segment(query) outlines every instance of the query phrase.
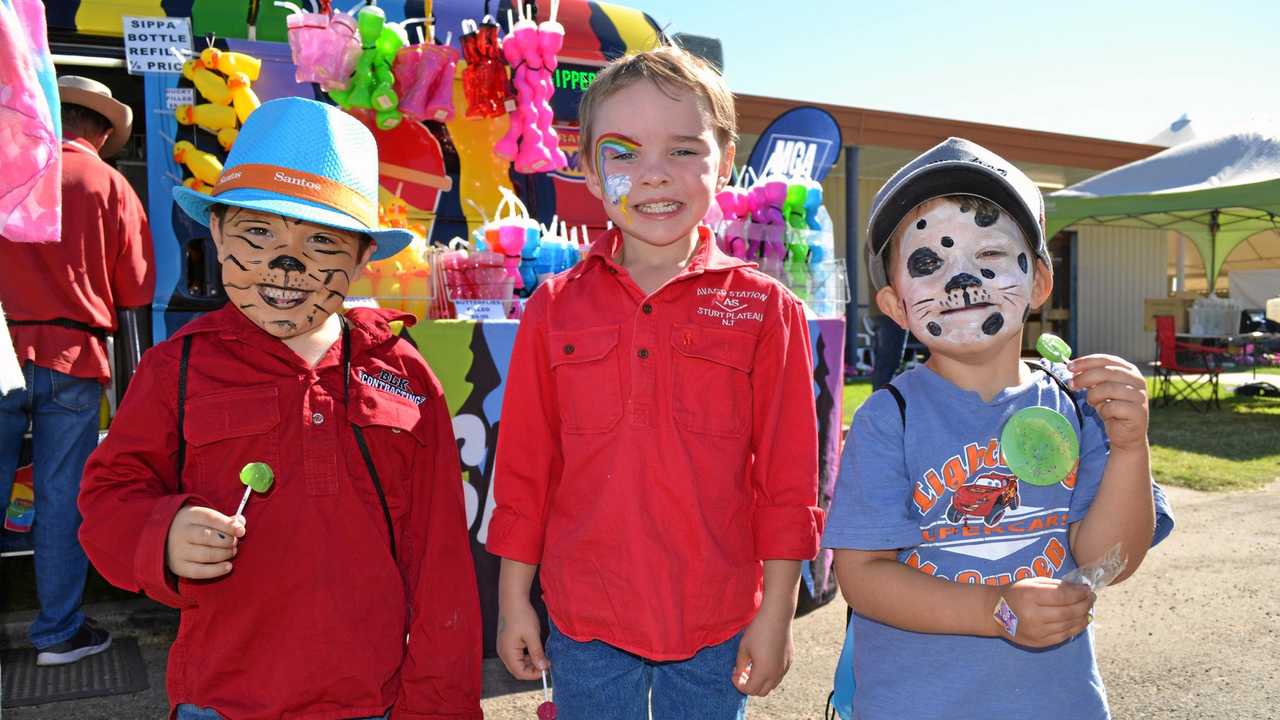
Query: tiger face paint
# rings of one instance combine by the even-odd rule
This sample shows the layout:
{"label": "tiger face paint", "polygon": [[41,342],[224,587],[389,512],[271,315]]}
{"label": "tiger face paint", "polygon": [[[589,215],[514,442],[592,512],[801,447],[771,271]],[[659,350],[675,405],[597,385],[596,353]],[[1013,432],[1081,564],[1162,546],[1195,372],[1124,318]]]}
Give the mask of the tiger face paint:
{"label": "tiger face paint", "polygon": [[372,251],[371,245],[362,253],[360,236],[356,233],[247,209],[228,207],[221,221],[213,213],[210,226],[221,266],[223,284],[229,300],[258,326],[277,338],[286,339],[305,334],[321,326],[329,316],[340,309],[351,283],[359,274]]}
{"label": "tiger face paint", "polygon": [[609,173],[607,165],[609,160],[620,160],[624,162],[634,158],[636,151],[643,146],[637,141],[619,133],[608,133],[601,136],[596,143],[595,157],[597,174],[605,180],[603,186],[606,201],[619,208],[625,219],[629,219],[628,198],[632,188],[632,179],[630,175],[617,172]]}
{"label": "tiger face paint", "polygon": [[1018,226],[1009,215],[990,203],[938,197],[923,204],[905,217],[895,240],[892,283],[912,333],[932,350],[966,353],[981,349],[1019,333],[1029,312],[1033,289],[1033,255]]}

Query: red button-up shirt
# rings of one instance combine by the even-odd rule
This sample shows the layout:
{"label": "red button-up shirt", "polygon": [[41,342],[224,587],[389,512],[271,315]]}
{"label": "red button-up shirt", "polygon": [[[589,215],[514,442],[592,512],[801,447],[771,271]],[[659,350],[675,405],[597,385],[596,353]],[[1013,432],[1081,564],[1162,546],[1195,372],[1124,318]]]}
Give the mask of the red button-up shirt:
{"label": "red button-up shirt", "polygon": [[817,427],[807,324],[800,302],[772,278],[719,251],[704,227],[699,247],[684,271],[648,297],[614,260],[621,237],[616,231],[599,240],[581,264],[541,285],[526,307],[510,361],[495,466],[496,503],[486,544],[491,553],[541,567],[541,582],[548,610],[561,632],[579,641],[596,639],[653,660],[682,659],[733,636],[753,619],[762,595],[762,559],[810,559],[816,555],[824,514],[817,504]]}
{"label": "red button-up shirt", "polygon": [[[44,320],[63,318],[114,331],[117,325],[116,309],[148,306],[153,299],[155,279],[152,241],[143,206],[124,176],[104,162],[87,141],[73,137],[62,144],[62,241],[54,243],[22,243],[0,238],[0,301],[9,320]],[[83,330],[41,325],[9,328],[19,361],[32,361],[35,365],[106,383],[111,375],[105,344]]]}
{"label": "red button-up shirt", "polygon": [[[417,351],[391,334],[386,320],[412,317],[391,311],[351,310],[350,406],[344,406],[340,341],[313,368],[229,305],[185,325],[174,337],[145,353],[108,436],[86,465],[80,499],[82,544],[97,569],[112,583],[182,610],[180,628],[169,654],[167,683],[170,702],[212,707],[229,720],[280,718],[334,719],[380,715],[394,705],[393,718],[480,718],[481,626],[456,444],[441,387]],[[166,536],[174,515],[184,505],[206,506],[233,515],[245,488],[237,478],[242,465],[262,461],[274,469],[275,482],[266,494],[253,494],[245,508],[246,530],[230,574],[207,582],[177,579],[165,569]],[[193,338],[186,384],[186,457],[181,488],[175,480],[178,427],[176,405],[181,336]],[[398,564],[392,557],[383,512],[350,425],[361,426],[386,495],[397,537]]]}

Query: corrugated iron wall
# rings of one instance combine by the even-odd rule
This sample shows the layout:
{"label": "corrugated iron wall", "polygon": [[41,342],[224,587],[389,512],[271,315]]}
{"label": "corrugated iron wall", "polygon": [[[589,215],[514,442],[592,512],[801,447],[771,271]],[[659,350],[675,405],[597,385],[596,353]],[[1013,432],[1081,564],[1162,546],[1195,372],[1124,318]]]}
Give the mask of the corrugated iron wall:
{"label": "corrugated iron wall", "polygon": [[1077,322],[1077,355],[1103,353],[1119,355],[1141,366],[1155,357],[1154,333],[1143,331],[1144,300],[1148,298],[1164,298],[1167,294],[1166,257],[1167,253],[1167,232],[1155,230],[1080,225],[1072,228],[1077,232],[1075,314]]}

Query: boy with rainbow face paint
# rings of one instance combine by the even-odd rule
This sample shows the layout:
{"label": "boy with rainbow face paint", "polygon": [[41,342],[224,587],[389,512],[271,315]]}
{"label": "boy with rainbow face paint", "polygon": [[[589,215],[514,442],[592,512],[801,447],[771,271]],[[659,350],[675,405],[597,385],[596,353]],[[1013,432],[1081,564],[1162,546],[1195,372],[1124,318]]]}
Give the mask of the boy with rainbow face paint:
{"label": "boy with rainbow face paint", "polygon": [[[175,202],[196,222],[210,226],[229,302],[183,326],[144,355],[109,433],[86,466],[79,504],[84,519],[79,536],[96,568],[113,584],[182,610],[182,624],[169,654],[167,688],[173,718],[185,719],[311,717],[376,718],[480,718],[480,617],[452,422],[440,385],[415,348],[399,338],[388,323],[415,319],[397,311],[361,307],[339,316],[347,289],[369,260],[392,256],[412,239],[407,231],[378,228],[378,153],[373,136],[358,120],[331,106],[300,98],[281,98],[262,104],[245,123],[211,196],[176,187]],[[275,481],[244,508],[241,469],[254,462],[272,469]]]}
{"label": "boy with rainbow face paint", "polygon": [[[1069,361],[1069,387],[1043,367],[1020,360],[1024,321],[1051,293],[1054,273],[1043,230],[1043,199],[1033,181],[1006,160],[969,141],[952,137],[904,166],[879,190],[872,204],[867,241],[868,264],[880,309],[930,348],[930,359],[874,393],[859,409],[849,432],[823,545],[835,549],[835,568],[842,591],[852,608],[853,663],[856,685],[852,711],[862,720],[955,715],[1012,716],[1032,712],[1046,718],[1106,718],[1109,713],[1093,653],[1091,587],[1059,580],[1075,568],[1099,562],[1115,545],[1127,562],[1116,582],[1135,572],[1148,550],[1172,530],[1171,511],[1150,475],[1146,383],[1135,366],[1117,356],[1091,355]],[[1076,468],[1049,486],[1018,478],[999,443],[1004,425],[1019,409],[1048,407],[1066,416],[1081,450]],[[920,662],[928,662],[928,688],[922,693]]]}
{"label": "boy with rainbow face paint", "polygon": [[[701,218],[731,173],[736,126],[732,96],[716,71],[679,48],[667,47],[619,59],[600,73],[582,100],[580,115],[588,186],[615,225],[576,267],[543,283],[528,302],[512,354],[494,477],[496,505],[488,531],[488,549],[503,558],[499,594],[498,652],[510,672],[523,680],[551,672],[560,718],[742,718],[748,695],[767,695],[789,667],[800,561],[814,557],[824,515],[817,505],[817,432],[807,326],[801,304],[788,290],[749,263],[722,254]],[[545,653],[529,590],[537,569],[551,624]]]}

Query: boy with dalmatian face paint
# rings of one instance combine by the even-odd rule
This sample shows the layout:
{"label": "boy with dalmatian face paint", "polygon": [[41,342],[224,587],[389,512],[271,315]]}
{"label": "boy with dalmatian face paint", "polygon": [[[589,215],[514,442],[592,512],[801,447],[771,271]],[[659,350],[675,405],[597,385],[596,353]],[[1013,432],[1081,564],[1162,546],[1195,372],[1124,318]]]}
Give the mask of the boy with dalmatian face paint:
{"label": "boy with dalmatian face paint", "polygon": [[[378,152],[373,135],[359,121],[334,107],[297,97],[264,102],[245,123],[211,196],[176,187],[173,199],[196,222],[210,226],[229,302],[187,323],[144,355],[108,434],[87,463],[80,498],[82,544],[98,571],[113,584],[182,610],[182,623],[168,660],[168,694],[176,719],[233,717],[453,718],[479,720],[482,634],[455,438],[440,384],[419,354],[389,323],[415,319],[398,311],[359,307],[339,315],[347,289],[369,260],[392,256],[413,238],[407,231],[378,227]],[[275,482],[237,514],[242,495],[241,468],[254,461],[270,466]]]}
{"label": "boy with dalmatian face paint", "polygon": [[[1052,291],[1053,274],[1043,230],[1043,201],[1035,184],[1008,161],[971,142],[951,137],[896,172],[875,197],[867,231],[868,265],[880,308],[930,349],[928,363],[899,376],[860,407],[849,431],[823,544],[835,550],[835,569],[844,595],[853,608],[854,711],[860,720],[964,715],[1011,716],[1033,712],[1041,718],[1107,718],[1109,713],[1093,653],[1091,588],[1059,580],[1074,568],[1099,561],[1116,544],[1128,562],[1118,581],[1135,571],[1149,549],[1173,528],[1169,506],[1150,476],[1146,383],[1132,364],[1115,356],[1093,355],[1070,360],[1071,386],[1020,360],[1025,319]],[[1023,481],[1010,469],[1000,445],[1002,427],[1019,409],[1048,407],[1066,416],[1080,443],[1080,462],[1062,481],[1047,487]]]}

